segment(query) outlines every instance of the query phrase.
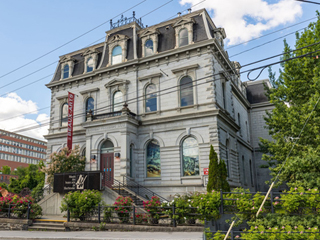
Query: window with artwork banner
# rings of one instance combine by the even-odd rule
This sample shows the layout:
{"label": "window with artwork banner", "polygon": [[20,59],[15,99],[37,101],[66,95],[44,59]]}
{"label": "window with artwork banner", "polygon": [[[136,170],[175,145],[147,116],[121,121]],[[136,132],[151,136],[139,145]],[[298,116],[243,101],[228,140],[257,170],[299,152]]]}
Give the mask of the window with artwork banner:
{"label": "window with artwork banner", "polygon": [[160,177],[161,175],[160,153],[160,146],[157,140],[152,140],[148,143],[146,151],[146,159],[147,173],[147,177]]}

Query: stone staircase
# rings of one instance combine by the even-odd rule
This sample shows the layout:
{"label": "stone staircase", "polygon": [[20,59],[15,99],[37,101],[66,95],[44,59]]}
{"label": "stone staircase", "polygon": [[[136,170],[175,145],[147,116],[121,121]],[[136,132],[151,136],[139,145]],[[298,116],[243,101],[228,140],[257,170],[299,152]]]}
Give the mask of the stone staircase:
{"label": "stone staircase", "polygon": [[147,201],[147,200],[142,198],[142,197],[139,196],[139,197],[132,193],[128,190],[124,188],[119,189],[121,190],[117,189],[111,189],[113,190],[119,194],[120,195],[125,197],[129,196],[133,201],[133,203],[137,206],[143,206],[143,201]]}
{"label": "stone staircase", "polygon": [[64,222],[67,222],[64,220],[47,220],[37,219],[39,220],[35,220],[32,225],[28,227],[28,230],[41,231],[53,231],[58,232],[65,231]]}

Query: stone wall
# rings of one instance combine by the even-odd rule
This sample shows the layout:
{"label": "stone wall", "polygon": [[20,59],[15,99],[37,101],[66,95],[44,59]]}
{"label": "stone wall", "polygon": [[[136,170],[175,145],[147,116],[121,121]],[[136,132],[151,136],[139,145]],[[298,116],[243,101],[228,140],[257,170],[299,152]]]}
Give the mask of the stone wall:
{"label": "stone wall", "polygon": [[0,230],[27,230],[30,225],[32,224],[32,220],[22,219],[14,219],[4,218],[0,218]]}

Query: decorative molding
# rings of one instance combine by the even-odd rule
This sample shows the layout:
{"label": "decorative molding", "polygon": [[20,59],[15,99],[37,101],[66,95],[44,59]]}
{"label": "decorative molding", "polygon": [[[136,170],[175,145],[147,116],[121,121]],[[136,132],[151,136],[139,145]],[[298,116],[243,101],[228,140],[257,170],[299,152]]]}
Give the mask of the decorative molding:
{"label": "decorative molding", "polygon": [[178,72],[191,70],[189,69],[195,69],[199,67],[199,64],[192,64],[194,65],[190,65],[174,69],[170,70],[175,74]]}
{"label": "decorative molding", "polygon": [[101,90],[98,88],[93,88],[91,89],[85,90],[80,92],[81,96],[82,95],[89,93],[94,92]]}
{"label": "decorative molding", "polygon": [[164,74],[160,73],[154,73],[156,74],[152,74],[141,77],[138,78],[139,81],[147,80],[152,78],[159,77],[160,77]]}
{"label": "decorative molding", "polygon": [[114,79],[112,80],[103,86],[105,86],[105,88],[110,88],[116,86],[122,85],[126,85],[130,83],[130,81],[128,80],[116,79]]}

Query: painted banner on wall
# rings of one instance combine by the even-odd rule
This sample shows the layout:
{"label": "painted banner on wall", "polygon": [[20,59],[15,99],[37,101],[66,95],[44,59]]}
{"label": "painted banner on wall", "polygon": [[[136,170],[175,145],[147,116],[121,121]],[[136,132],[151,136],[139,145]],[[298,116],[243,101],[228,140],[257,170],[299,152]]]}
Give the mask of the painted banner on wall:
{"label": "painted banner on wall", "polygon": [[72,93],[68,92],[68,125],[67,146],[70,151],[72,148],[73,130],[73,123],[74,105],[74,96],[76,96]]}

